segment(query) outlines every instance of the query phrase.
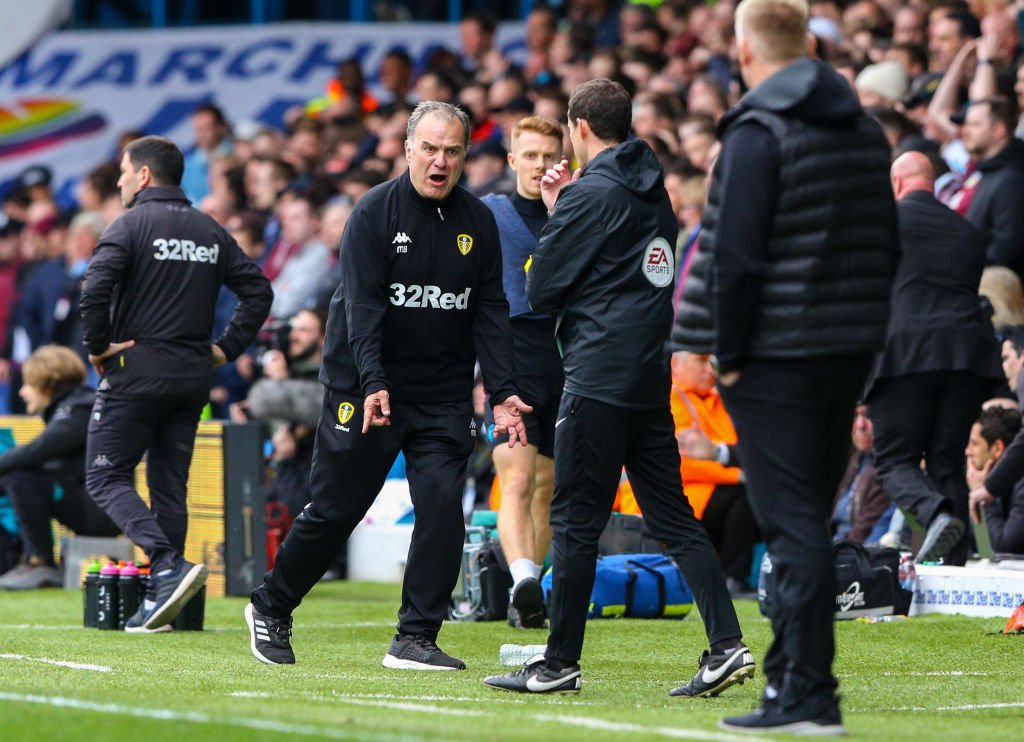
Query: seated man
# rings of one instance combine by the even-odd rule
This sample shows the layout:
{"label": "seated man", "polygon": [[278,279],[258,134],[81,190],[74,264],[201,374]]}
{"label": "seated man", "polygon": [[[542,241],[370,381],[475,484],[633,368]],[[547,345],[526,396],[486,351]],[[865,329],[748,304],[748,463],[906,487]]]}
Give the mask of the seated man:
{"label": "seated man", "polygon": [[78,355],[66,347],[49,345],[38,348],[23,365],[23,384],[19,392],[29,412],[42,415],[46,425],[42,433],[25,445],[12,448],[0,454],[0,486],[11,500],[22,536],[24,552],[21,564],[0,577],[0,587],[13,590],[62,585],[61,576],[54,563],[51,522],[54,518],[78,534],[94,536],[113,536],[119,533],[118,528],[87,494],[84,486],[86,437],[94,396],[93,390],[85,386],[86,369]]}
{"label": "seated man", "polygon": [[672,385],[671,406],[681,458],[681,473],[686,497],[703,524],[722,562],[730,592],[735,597],[750,592],[747,581],[751,568],[753,546],[760,536],[746,495],[736,447],[737,434],[715,386],[715,378],[710,355],[678,351],[671,358]]}
{"label": "seated man", "polygon": [[871,542],[870,536],[881,519],[888,521],[895,508],[875,476],[872,458],[873,440],[873,427],[865,405],[861,404],[856,407],[851,436],[853,447],[847,468],[838,488],[832,519],[833,541],[847,540],[862,544]]}
{"label": "seated man", "polygon": [[971,491],[969,506],[972,520],[979,522],[983,511],[993,551],[997,553],[1024,554],[1024,481],[1019,481],[1007,497],[995,498],[984,489],[984,479],[995,464],[1002,456],[1021,428],[1021,417],[1018,411],[995,406],[983,409],[977,421],[973,424],[966,450],[967,462],[967,481]]}

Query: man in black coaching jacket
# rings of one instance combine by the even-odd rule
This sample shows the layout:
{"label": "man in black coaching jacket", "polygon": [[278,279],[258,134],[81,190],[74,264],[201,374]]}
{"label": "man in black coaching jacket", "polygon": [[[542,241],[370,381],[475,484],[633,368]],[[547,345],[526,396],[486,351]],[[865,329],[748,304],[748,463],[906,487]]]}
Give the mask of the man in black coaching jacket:
{"label": "man in black coaching jacket", "polygon": [[535,693],[577,693],[583,685],[579,661],[595,572],[598,539],[610,516],[621,472],[624,465],[652,534],[676,560],[694,594],[712,648],[702,654],[696,677],[670,694],[683,697],[714,696],[754,675],[755,662],[742,637],[721,564],[707,535],[684,495],[670,402],[670,377],[667,341],[672,321],[673,252],[677,231],[660,166],[652,150],[642,140],[627,141],[631,120],[631,98],[620,84],[602,78],[577,86],[569,103],[569,126],[574,152],[583,169],[570,177],[567,160],[548,170],[542,181],[542,196],[551,213],[527,277],[527,295],[533,310],[557,313],[566,383],[555,425],[555,493],[552,505],[553,577],[550,601],[551,630],[544,657],[510,674],[484,678],[484,683],[497,689]]}
{"label": "man in black coaching jacket", "polygon": [[516,396],[507,303],[502,286],[500,242],[493,214],[478,199],[456,185],[464,165],[471,127],[464,113],[450,104],[426,101],[417,106],[408,123],[406,146],[409,173],[369,191],[357,204],[346,227],[341,246],[342,281],[331,302],[320,378],[326,388],[316,439],[310,483],[311,503],[296,519],[269,572],[245,609],[253,655],[267,664],[295,663],[290,643],[292,612],[321,576],[376,497],[399,451],[404,451],[416,519],[406,568],[397,632],[382,662],[385,668],[412,670],[462,670],[466,664],[442,651],[435,643],[458,575],[464,537],[462,501],[467,461],[477,432],[471,402],[475,361],[479,359],[499,433],[509,431],[509,445],[527,444],[521,413],[532,411]]}
{"label": "man in black coaching jacket", "polygon": [[[238,356],[249,344],[268,314],[273,294],[267,279],[221,226],[191,206],[179,186],[183,167],[182,153],[171,141],[150,135],[128,144],[122,157],[119,187],[128,211],[105,229],[85,277],[80,305],[90,361],[102,376],[88,431],[86,458],[86,484],[89,494],[152,561],[153,587],[137,614],[126,622],[126,631],[144,633],[164,629],[206,581],[206,567],[183,560],[187,528],[186,487],[199,415],[208,398],[213,368]],[[230,323],[215,344],[210,343],[216,299],[221,285],[227,285],[240,299]],[[145,453],[151,504],[148,508],[134,488],[134,470]]]}

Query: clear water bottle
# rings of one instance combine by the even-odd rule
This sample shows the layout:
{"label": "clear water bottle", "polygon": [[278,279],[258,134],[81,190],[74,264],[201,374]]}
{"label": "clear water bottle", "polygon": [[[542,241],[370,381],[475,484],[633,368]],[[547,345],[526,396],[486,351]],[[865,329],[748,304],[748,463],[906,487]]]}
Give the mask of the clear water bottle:
{"label": "clear water bottle", "polygon": [[530,645],[504,644],[500,647],[499,654],[499,660],[502,665],[507,666],[515,666],[522,665],[535,656],[539,654],[544,654],[547,648],[546,645]]}
{"label": "clear water bottle", "polygon": [[907,591],[914,592],[916,577],[916,570],[912,555],[906,554],[901,557],[898,572],[898,580],[901,588]]}

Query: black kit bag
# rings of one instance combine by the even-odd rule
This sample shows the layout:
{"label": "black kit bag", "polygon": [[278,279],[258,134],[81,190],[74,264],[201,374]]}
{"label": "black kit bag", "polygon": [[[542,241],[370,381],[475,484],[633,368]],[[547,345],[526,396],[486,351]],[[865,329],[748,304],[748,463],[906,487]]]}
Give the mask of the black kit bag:
{"label": "black kit bag", "polygon": [[493,621],[506,620],[508,613],[509,595],[513,582],[507,562],[499,542],[488,535],[488,529],[484,527],[468,527],[466,534],[466,542],[464,546],[462,569],[449,607],[448,618],[459,621]]}
{"label": "black kit bag", "polygon": [[[836,575],[835,620],[841,620],[872,616],[905,615],[909,609],[913,594],[899,586],[899,550],[880,547],[865,547],[855,542],[843,541],[833,546]],[[770,617],[774,595],[774,578],[770,556],[766,554],[762,562],[758,590],[759,607],[762,614]]]}
{"label": "black kit bag", "polygon": [[852,541],[841,541],[833,546],[836,571],[836,597],[835,620],[872,616],[905,615],[909,609],[913,594],[900,586],[899,579],[900,552],[896,549],[881,547],[865,547]]}
{"label": "black kit bag", "polygon": [[623,554],[661,554],[665,552],[663,544],[650,534],[641,515],[613,513],[610,518],[599,539],[598,546],[598,556],[605,556]]}

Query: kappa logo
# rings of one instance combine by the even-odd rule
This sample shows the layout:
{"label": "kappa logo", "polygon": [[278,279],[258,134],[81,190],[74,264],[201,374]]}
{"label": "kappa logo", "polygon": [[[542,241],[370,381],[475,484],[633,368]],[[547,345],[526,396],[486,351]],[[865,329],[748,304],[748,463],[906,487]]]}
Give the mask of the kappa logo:
{"label": "kappa logo", "polygon": [[463,233],[457,236],[457,245],[459,250],[462,255],[468,255],[473,246],[473,237],[467,234]]}
{"label": "kappa logo", "polygon": [[840,610],[844,612],[856,607],[865,606],[864,594],[861,588],[859,581],[854,581],[849,585],[845,591],[836,596],[836,603]]}
{"label": "kappa logo", "polygon": [[112,463],[106,455],[100,454],[97,455],[92,464],[92,468],[108,468],[112,466]]}
{"label": "kappa logo", "polygon": [[667,287],[672,281],[674,276],[674,256],[668,242],[663,238],[657,237],[648,244],[645,250],[641,267],[644,277],[653,285],[659,288]]}
{"label": "kappa logo", "polygon": [[351,402],[344,402],[339,405],[337,414],[339,422],[340,423],[335,425],[335,429],[345,432],[350,432],[350,429],[344,426],[353,418],[355,407]]}
{"label": "kappa logo", "polygon": [[395,234],[392,244],[401,244],[406,245],[411,244],[412,240],[405,232],[400,231]]}
{"label": "kappa logo", "polygon": [[477,425],[475,420],[471,419],[469,427],[470,436],[476,438],[478,432]]}

